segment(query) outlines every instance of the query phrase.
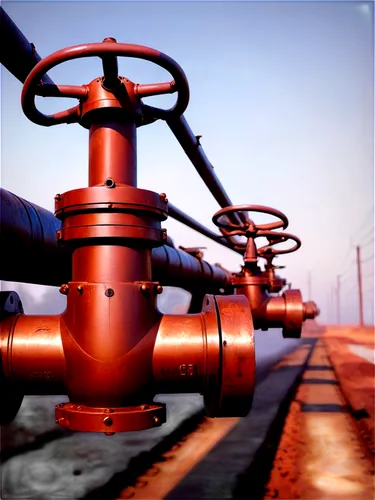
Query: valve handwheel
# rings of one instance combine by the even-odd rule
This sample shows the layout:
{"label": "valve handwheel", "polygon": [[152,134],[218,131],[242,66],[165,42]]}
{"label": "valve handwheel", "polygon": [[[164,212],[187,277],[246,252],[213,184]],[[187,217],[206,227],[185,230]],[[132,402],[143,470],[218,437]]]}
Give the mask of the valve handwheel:
{"label": "valve handwheel", "polygon": [[[275,229],[281,228],[285,229],[288,225],[288,220],[284,213],[270,207],[255,205],[240,205],[227,207],[217,212],[213,217],[213,222],[221,229],[225,236],[230,237],[237,235],[253,239],[261,237],[266,237],[270,243],[256,250],[257,256],[272,260],[277,255],[290,253],[296,251],[301,245],[301,241],[294,235],[287,233],[272,231]],[[247,219],[247,223],[235,224],[228,219],[228,215],[242,212],[254,212],[268,214],[276,217],[280,220],[263,224],[255,224],[251,219]],[[273,248],[274,245],[288,241],[293,240],[296,244],[288,249],[277,249]],[[247,243],[230,242],[232,243],[234,249],[239,251],[245,253],[247,247]],[[220,220],[225,217],[226,221]]]}
{"label": "valve handwheel", "polygon": [[[129,82],[133,96],[140,104],[142,115],[148,120],[162,119],[166,120],[174,116],[180,116],[186,109],[189,99],[189,86],[185,75],[181,67],[171,58],[163,53],[148,47],[130,44],[118,43],[113,39],[108,38],[101,43],[94,43],[68,47],[53,53],[40,61],[29,74],[24,84],[21,98],[23,111],[32,122],[44,126],[50,126],[65,123],[79,122],[81,117],[81,104],[88,98],[89,85],[78,86],[68,85],[51,85],[41,84],[42,77],[50,70],[57,65],[70,60],[96,56],[102,59],[104,78],[95,80],[107,91],[115,93],[122,84]],[[118,76],[117,71],[117,57],[128,57],[146,60],[154,63],[170,72],[173,78],[173,82],[154,84],[136,85]],[[35,106],[35,95],[43,96],[76,98],[80,100],[80,104],[67,110],[50,115],[43,114]],[[141,103],[141,97],[177,92],[178,96],[175,105],[169,109],[161,109]]]}
{"label": "valve handwheel", "polygon": [[[282,228],[282,229],[286,229],[289,223],[285,214],[278,210],[266,206],[256,205],[240,205],[236,206],[231,206],[223,208],[214,215],[212,220],[217,227],[224,229],[228,236],[240,235],[245,236],[249,233],[255,233],[258,231],[264,231]],[[254,224],[252,220],[247,220],[247,223],[235,224],[228,220],[228,215],[235,213],[242,213],[244,212],[256,212],[271,215],[276,217],[280,220],[274,222],[262,224]],[[226,221],[219,220],[226,215]]]}
{"label": "valve handwheel", "polygon": [[[266,232],[270,234],[266,234],[265,235],[266,231],[261,231],[256,234],[257,237],[265,236],[269,240],[268,244],[256,250],[259,257],[263,257],[267,260],[281,254],[287,254],[297,251],[301,246],[301,240],[294,235],[288,233],[274,232],[268,231]],[[288,241],[289,240],[296,242],[291,248],[283,249],[277,249],[273,248],[274,245]]]}

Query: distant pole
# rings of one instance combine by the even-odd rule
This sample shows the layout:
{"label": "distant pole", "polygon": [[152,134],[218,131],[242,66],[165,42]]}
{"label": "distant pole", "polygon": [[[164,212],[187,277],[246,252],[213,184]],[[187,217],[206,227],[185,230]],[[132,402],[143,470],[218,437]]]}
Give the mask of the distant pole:
{"label": "distant pole", "polygon": [[360,326],[364,326],[363,309],[363,304],[362,283],[361,267],[360,252],[360,247],[356,245],[357,266],[358,283],[359,303],[359,314]]}
{"label": "distant pole", "polygon": [[311,272],[309,272],[308,275],[308,300],[310,301],[312,300],[311,285]]}
{"label": "distant pole", "polygon": [[337,323],[339,326],[341,322],[340,317],[340,275],[338,275],[337,278],[336,296],[337,310]]}

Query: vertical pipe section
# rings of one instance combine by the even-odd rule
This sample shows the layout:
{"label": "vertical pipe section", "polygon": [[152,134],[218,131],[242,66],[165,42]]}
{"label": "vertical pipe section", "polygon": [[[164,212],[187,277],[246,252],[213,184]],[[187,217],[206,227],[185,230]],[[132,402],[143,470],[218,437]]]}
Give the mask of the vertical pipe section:
{"label": "vertical pipe section", "polygon": [[117,123],[112,121],[104,123],[94,123],[90,126],[89,137],[89,186],[104,185],[110,188],[118,184],[128,185],[136,187],[137,183],[136,131],[135,123]]}

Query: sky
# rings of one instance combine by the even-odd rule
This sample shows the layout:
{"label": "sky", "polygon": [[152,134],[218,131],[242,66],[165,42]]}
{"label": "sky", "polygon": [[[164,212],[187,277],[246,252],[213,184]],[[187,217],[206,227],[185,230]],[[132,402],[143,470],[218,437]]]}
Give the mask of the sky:
{"label": "sky", "polygon": [[[373,2],[195,2],[23,2],[2,1],[2,6],[42,57],[67,46],[100,41],[111,35],[119,42],[146,45],[166,53],[178,62],[187,75],[191,96],[185,116],[194,133],[202,135],[201,144],[233,203],[266,205],[283,211],[289,219],[288,231],[302,239],[302,248],[295,253],[278,258],[275,264],[287,266],[279,273],[303,292],[305,301],[309,298],[309,273],[311,277],[311,296],[321,308],[321,321],[335,323],[338,319],[335,289],[340,274],[340,322],[358,323],[358,292],[355,245],[361,246],[365,321],[372,324],[374,316],[374,250],[373,246],[374,216],[374,10]],[[24,116],[20,104],[22,85],[2,67],[1,74],[1,186],[49,210],[53,210],[53,195],[87,185],[88,133],[78,125],[63,125],[47,128],[34,125]],[[159,122],[138,129],[138,187],[167,193],[169,201],[213,230],[212,217],[219,207],[165,123]],[[169,218],[165,224],[176,245],[207,247],[203,256],[210,263],[218,262],[232,271],[238,271],[242,260],[239,256]],[[98,57],[66,63],[52,70],[49,75],[57,84],[85,84],[103,73]],[[120,74],[140,84],[171,80],[167,72],[150,63],[129,59],[119,59]],[[3,289],[18,289],[33,296],[34,300],[63,309],[64,300],[56,290],[38,286],[3,283]],[[77,101],[37,98],[40,111],[48,113],[74,105]],[[170,107],[176,96],[162,96],[146,101],[156,105]],[[256,222],[265,222],[264,216],[253,216]]]}

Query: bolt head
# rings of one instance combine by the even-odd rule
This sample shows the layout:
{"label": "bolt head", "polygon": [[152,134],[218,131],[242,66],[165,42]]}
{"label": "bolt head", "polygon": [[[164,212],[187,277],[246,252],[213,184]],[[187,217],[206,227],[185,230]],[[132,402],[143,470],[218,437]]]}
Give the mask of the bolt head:
{"label": "bolt head", "polygon": [[159,294],[161,294],[163,291],[163,287],[161,285],[157,285],[156,289],[156,293]]}
{"label": "bolt head", "polygon": [[62,284],[59,290],[60,293],[64,295],[67,295],[69,291],[69,286],[67,284],[63,284],[63,286]]}
{"label": "bolt head", "polygon": [[113,289],[112,288],[108,288],[107,290],[106,288],[105,294],[107,297],[111,297],[114,296],[114,292],[115,293]]}
{"label": "bolt head", "polygon": [[78,285],[77,288],[78,293],[81,294],[83,293],[83,287],[82,285]]}
{"label": "bolt head", "polygon": [[112,418],[108,417],[105,417],[103,420],[104,425],[109,426],[110,426],[114,423],[113,422]]}

